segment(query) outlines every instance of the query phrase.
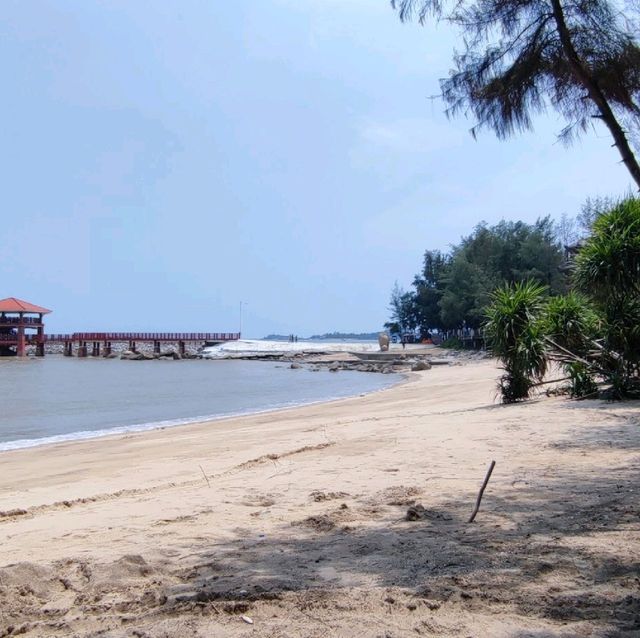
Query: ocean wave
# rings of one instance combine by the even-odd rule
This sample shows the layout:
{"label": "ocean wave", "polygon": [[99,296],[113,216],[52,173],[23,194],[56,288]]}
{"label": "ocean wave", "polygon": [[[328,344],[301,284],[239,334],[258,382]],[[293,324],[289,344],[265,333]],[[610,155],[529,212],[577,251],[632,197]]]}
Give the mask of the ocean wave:
{"label": "ocean wave", "polygon": [[201,353],[203,357],[212,359],[225,357],[236,354],[283,354],[301,352],[368,352],[379,351],[379,346],[377,342],[337,342],[303,341],[294,342],[259,340],[245,339],[227,342],[205,348]]}

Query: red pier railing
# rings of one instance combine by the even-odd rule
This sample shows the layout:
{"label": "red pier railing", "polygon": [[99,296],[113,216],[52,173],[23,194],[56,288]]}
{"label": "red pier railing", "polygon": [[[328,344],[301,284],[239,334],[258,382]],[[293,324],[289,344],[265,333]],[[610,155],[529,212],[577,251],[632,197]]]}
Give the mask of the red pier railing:
{"label": "red pier railing", "polygon": [[170,342],[217,341],[231,341],[240,339],[240,333],[149,333],[133,332],[111,333],[95,333],[50,334],[43,335],[45,342],[71,342],[76,341],[97,342],[104,341],[108,342],[129,341],[149,342],[158,341]]}

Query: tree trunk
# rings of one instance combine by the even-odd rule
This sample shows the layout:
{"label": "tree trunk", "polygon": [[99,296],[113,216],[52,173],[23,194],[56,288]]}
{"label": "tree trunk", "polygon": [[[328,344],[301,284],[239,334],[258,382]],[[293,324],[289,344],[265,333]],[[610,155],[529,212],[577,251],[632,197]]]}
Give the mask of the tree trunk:
{"label": "tree trunk", "polygon": [[587,91],[590,98],[596,105],[605,124],[609,129],[624,163],[640,190],[640,166],[630,146],[625,133],[612,110],[604,94],[589,70],[579,57],[573,45],[570,32],[567,26],[560,0],[551,0],[554,15],[564,53],[572,70],[576,77],[583,85]]}

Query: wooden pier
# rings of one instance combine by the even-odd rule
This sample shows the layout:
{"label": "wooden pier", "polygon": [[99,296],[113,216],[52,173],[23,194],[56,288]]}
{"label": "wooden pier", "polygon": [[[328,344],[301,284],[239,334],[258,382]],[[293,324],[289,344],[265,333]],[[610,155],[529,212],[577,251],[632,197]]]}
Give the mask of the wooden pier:
{"label": "wooden pier", "polygon": [[139,332],[107,333],[97,333],[49,334],[44,336],[44,343],[60,343],[64,345],[64,356],[74,356],[74,348],[77,357],[86,357],[90,355],[96,357],[103,356],[107,357],[111,355],[114,343],[126,343],[128,351],[137,352],[138,343],[153,343],[153,353],[160,354],[162,343],[177,343],[179,353],[184,356],[187,343],[199,343],[203,345],[211,345],[240,339],[240,333],[211,333],[207,332],[195,333],[143,333]]}
{"label": "wooden pier", "polygon": [[137,343],[153,343],[153,353],[161,354],[161,343],[176,343],[181,356],[185,354],[187,344],[199,343],[205,346],[240,339],[241,333],[200,332],[196,333],[168,332],[149,333],[145,332],[95,332],[64,334],[45,334],[43,317],[52,311],[16,298],[10,297],[0,301],[0,356],[26,356],[26,346],[35,347],[35,356],[44,356],[46,344],[63,343],[65,356],[75,356],[84,357],[90,356],[111,356],[114,343],[126,343],[129,351],[137,352]]}

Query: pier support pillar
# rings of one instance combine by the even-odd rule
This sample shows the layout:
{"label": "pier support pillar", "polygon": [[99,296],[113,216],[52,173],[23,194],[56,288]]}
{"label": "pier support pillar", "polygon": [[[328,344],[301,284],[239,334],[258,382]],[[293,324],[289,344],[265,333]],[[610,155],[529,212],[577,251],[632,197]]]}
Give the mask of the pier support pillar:
{"label": "pier support pillar", "polygon": [[70,357],[73,356],[73,346],[71,341],[65,341],[64,344],[64,356]]}
{"label": "pier support pillar", "polygon": [[136,347],[136,342],[132,340],[130,340],[129,343],[129,350],[132,352],[137,352]]}
{"label": "pier support pillar", "polygon": [[92,356],[95,357],[99,357],[100,355],[100,343],[98,342],[93,342],[92,349]]}
{"label": "pier support pillar", "polygon": [[160,354],[161,350],[160,343],[160,341],[154,341],[153,344],[153,352],[156,354]]}
{"label": "pier support pillar", "polygon": [[38,327],[37,331],[36,346],[36,356],[41,357],[45,357],[44,327]]}
{"label": "pier support pillar", "polygon": [[87,342],[84,341],[80,341],[78,349],[77,356],[83,358],[88,356],[88,351]]}
{"label": "pier support pillar", "polygon": [[184,341],[179,341],[178,344],[179,350],[179,354],[182,356],[184,356],[186,352],[186,348],[185,343]]}
{"label": "pier support pillar", "polygon": [[106,357],[110,356],[112,352],[112,346],[110,341],[105,341],[104,343],[104,347],[103,356]]}
{"label": "pier support pillar", "polygon": [[24,327],[22,325],[18,325],[17,338],[18,336],[16,353],[18,357],[22,357],[26,356],[26,344]]}

